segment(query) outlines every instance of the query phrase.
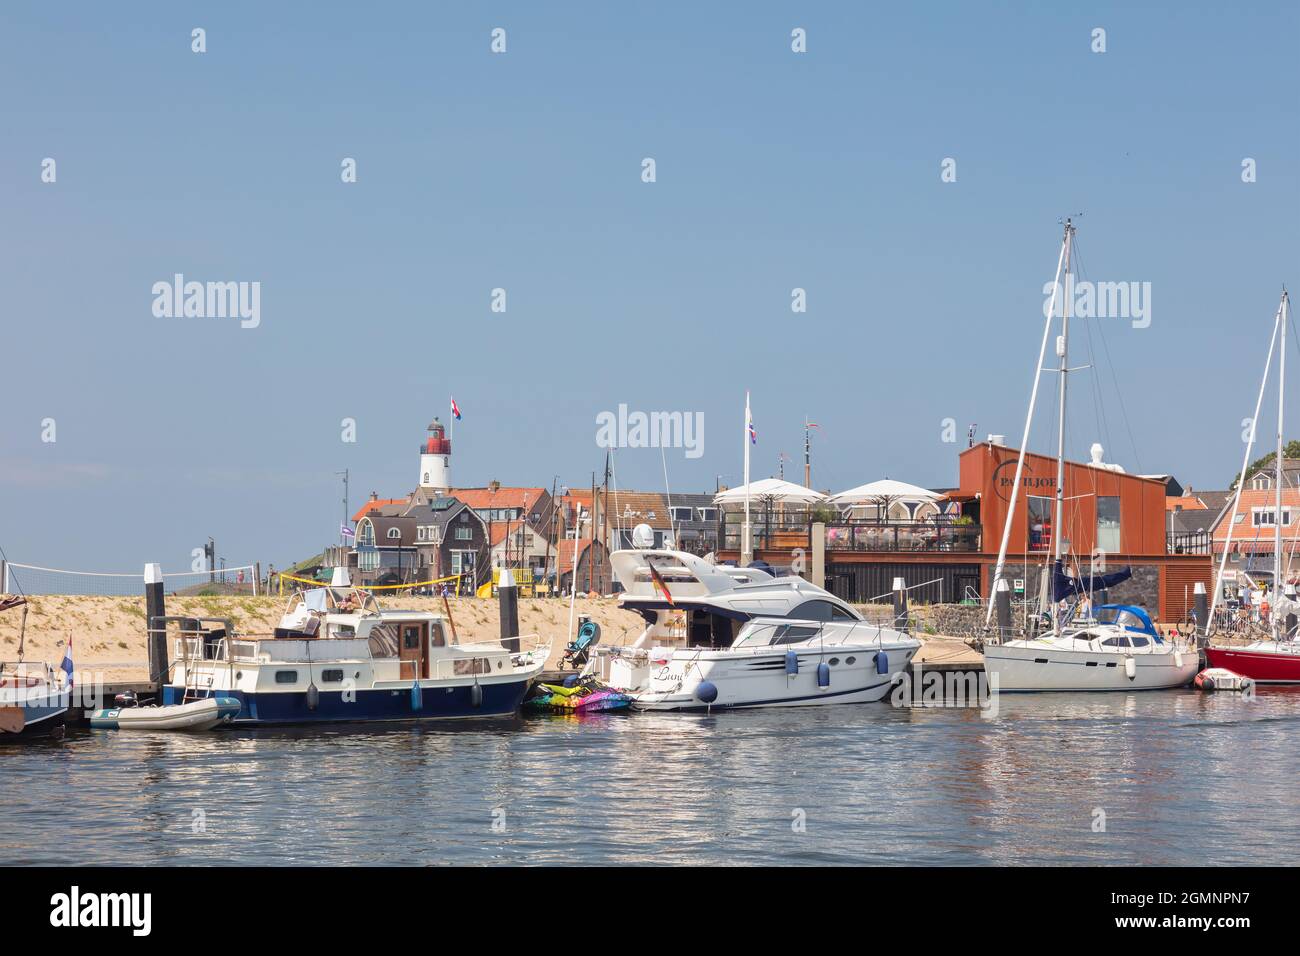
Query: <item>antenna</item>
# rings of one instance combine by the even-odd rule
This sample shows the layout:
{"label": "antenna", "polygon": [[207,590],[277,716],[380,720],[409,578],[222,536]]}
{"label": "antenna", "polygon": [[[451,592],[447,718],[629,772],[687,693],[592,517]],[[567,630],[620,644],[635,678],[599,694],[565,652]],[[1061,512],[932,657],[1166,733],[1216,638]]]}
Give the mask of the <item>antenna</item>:
{"label": "antenna", "polygon": [[342,529],[349,525],[350,510],[349,507],[349,484],[350,476],[348,468],[340,472],[335,472],[335,475],[342,478],[344,492],[342,501],[343,507],[343,519],[340,529],[340,542],[343,547],[346,547],[347,541]]}

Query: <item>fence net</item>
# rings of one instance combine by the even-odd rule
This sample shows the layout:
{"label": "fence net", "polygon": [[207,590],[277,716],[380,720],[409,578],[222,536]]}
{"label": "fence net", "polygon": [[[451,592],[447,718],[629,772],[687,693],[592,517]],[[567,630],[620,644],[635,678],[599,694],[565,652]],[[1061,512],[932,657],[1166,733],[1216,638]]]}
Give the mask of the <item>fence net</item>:
{"label": "fence net", "polygon": [[[0,587],[4,593],[120,596],[139,596],[144,594],[144,573],[109,573],[65,570],[7,562],[4,567],[4,575]],[[211,571],[163,573],[164,593],[181,596],[222,595],[253,595],[261,593],[253,565]]]}

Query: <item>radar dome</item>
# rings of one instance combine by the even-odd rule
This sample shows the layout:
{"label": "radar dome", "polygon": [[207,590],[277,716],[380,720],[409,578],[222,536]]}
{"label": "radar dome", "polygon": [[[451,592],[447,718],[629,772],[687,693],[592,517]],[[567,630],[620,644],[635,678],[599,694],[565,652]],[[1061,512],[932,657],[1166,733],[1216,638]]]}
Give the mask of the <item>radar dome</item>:
{"label": "radar dome", "polygon": [[632,542],[634,547],[643,549],[648,548],[652,548],[654,544],[654,533],[652,528],[648,524],[642,523],[636,526],[632,532]]}

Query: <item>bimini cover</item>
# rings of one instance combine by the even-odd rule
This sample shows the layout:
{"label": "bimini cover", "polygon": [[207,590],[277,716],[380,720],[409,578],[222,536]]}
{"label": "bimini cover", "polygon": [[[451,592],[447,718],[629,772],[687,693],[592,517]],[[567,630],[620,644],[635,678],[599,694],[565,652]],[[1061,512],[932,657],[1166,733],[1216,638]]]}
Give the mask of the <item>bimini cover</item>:
{"label": "bimini cover", "polygon": [[1138,607],[1126,605],[1103,605],[1095,609],[1094,616],[1099,623],[1117,625],[1129,630],[1137,631],[1150,637],[1157,643],[1164,643],[1146,611]]}
{"label": "bimini cover", "polygon": [[1053,601],[1061,601],[1073,596],[1087,594],[1107,589],[1132,577],[1132,568],[1127,566],[1117,571],[1106,574],[1087,574],[1076,578],[1066,573],[1062,567],[1062,563],[1058,561],[1053,568]]}

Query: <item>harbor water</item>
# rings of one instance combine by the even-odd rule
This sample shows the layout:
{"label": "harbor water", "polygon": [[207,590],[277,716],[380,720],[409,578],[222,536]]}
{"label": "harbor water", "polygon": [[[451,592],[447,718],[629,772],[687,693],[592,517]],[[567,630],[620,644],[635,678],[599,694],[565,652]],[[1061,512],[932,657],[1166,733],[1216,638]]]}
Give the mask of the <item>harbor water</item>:
{"label": "harbor water", "polygon": [[0,744],[0,858],[11,864],[669,864],[1293,864],[1300,858],[1300,821],[1289,811],[1300,774],[1300,689],[1262,689],[1254,700],[1182,690],[1127,694],[1003,695],[993,720],[972,709],[898,709],[889,704],[779,709],[707,715],[624,714],[291,730],[221,730],[198,735],[70,730],[66,740]]}

